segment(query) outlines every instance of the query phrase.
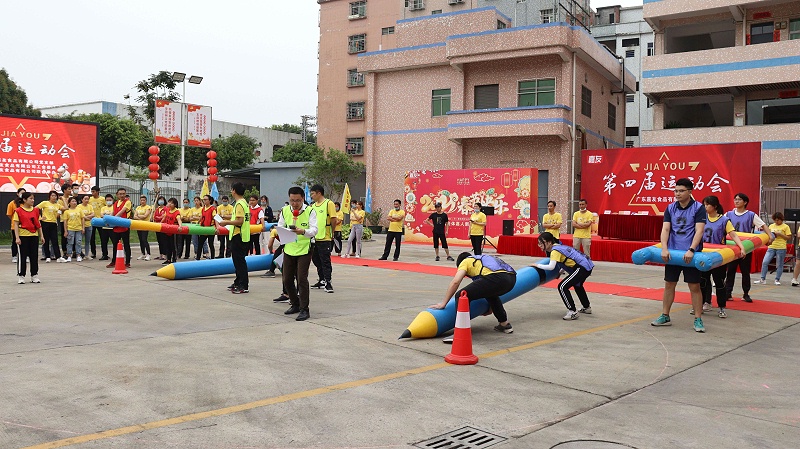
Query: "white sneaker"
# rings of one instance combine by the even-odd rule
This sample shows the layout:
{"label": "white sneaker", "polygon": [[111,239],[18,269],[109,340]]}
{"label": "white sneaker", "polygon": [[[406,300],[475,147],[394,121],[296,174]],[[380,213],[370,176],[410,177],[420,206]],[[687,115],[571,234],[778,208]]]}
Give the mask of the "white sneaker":
{"label": "white sneaker", "polygon": [[12,257],[12,263],[17,263],[18,261],[18,257]]}
{"label": "white sneaker", "polygon": [[45,263],[49,263],[51,262],[51,258],[46,258],[45,261]]}
{"label": "white sneaker", "polygon": [[38,284],[42,282],[40,280],[38,276],[39,275],[33,275],[31,278],[31,282],[34,283]]}
{"label": "white sneaker", "polygon": [[72,261],[72,258],[70,257],[68,257],[65,262],[69,263],[70,262]]}
{"label": "white sneaker", "polygon": [[77,262],[82,262],[83,260],[84,259],[80,256],[77,257]]}
{"label": "white sneaker", "polygon": [[758,279],[752,282],[755,284],[766,284],[766,283],[765,279]]}
{"label": "white sneaker", "polygon": [[582,308],[577,312],[587,314],[592,314],[592,310],[591,307],[585,307],[587,308]]}
{"label": "white sneaker", "polygon": [[360,255],[358,254],[354,257],[356,258],[360,258]]}
{"label": "white sneaker", "polygon": [[23,276],[19,276],[18,279],[18,284],[25,284],[25,278]]}
{"label": "white sneaker", "polygon": [[144,255],[140,255],[142,256],[137,257],[137,260],[142,260],[144,257]]}
{"label": "white sneaker", "polygon": [[792,279],[791,284],[792,286],[796,286],[800,285],[800,281],[799,283],[798,279]]}
{"label": "white sneaker", "polygon": [[775,285],[781,285],[781,282],[780,281],[776,279],[774,282]]}
{"label": "white sneaker", "polygon": [[56,261],[59,263],[64,263],[68,261],[62,257],[59,257]]}
{"label": "white sneaker", "polygon": [[566,315],[561,319],[566,320],[575,320],[579,318],[578,312],[571,311],[567,311]]}
{"label": "white sneaker", "polygon": [[712,307],[710,303],[703,303],[702,309],[703,307],[703,312],[708,312],[712,311]]}
{"label": "white sneaker", "polygon": [[146,254],[144,260],[146,261],[150,261],[151,259],[149,253],[147,256]]}

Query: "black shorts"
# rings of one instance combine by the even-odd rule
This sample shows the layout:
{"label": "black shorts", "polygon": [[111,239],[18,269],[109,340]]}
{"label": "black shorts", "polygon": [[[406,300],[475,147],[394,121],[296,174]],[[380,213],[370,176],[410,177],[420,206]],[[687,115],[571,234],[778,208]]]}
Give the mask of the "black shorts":
{"label": "black shorts", "polygon": [[448,249],[448,246],[445,234],[440,234],[434,233],[433,236],[433,244],[434,248],[439,248],[439,244],[441,241],[441,245],[443,249]]}
{"label": "black shorts", "polygon": [[678,282],[681,273],[683,273],[685,283],[699,283],[701,279],[701,271],[694,267],[686,267],[675,265],[665,265],[665,275],[664,280],[667,282]]}

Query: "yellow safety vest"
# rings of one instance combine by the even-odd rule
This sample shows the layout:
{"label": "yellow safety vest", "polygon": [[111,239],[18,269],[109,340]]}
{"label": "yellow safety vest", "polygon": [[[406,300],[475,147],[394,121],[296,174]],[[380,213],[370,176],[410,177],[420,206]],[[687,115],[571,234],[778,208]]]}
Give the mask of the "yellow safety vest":
{"label": "yellow safety vest", "polygon": [[[244,220],[240,228],[240,234],[243,242],[250,242],[250,219],[249,204],[243,199],[239,199],[234,203],[233,207],[233,211],[231,219],[233,221],[237,219],[236,210],[236,205],[241,205],[245,211],[244,216]],[[233,239],[234,235],[233,231],[236,227],[234,226],[229,232],[229,239]]]}
{"label": "yellow safety vest", "polygon": [[[312,207],[308,206],[295,219],[292,213],[291,206],[285,206],[282,210],[282,215],[287,226],[290,224],[294,224],[297,229],[308,229]],[[287,243],[284,246],[284,252],[291,256],[301,256],[309,253],[311,239],[303,235],[298,235],[296,241]]]}

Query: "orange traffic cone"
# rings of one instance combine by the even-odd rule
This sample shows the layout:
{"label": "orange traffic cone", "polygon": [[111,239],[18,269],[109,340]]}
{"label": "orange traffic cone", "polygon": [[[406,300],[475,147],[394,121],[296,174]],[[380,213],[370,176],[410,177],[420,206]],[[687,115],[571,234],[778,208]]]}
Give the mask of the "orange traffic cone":
{"label": "orange traffic cone", "polygon": [[446,363],[463,365],[476,364],[479,358],[473,354],[470,321],[469,301],[466,291],[463,291],[458,299],[454,335],[451,351],[445,358]]}
{"label": "orange traffic cone", "polygon": [[115,268],[112,273],[115,274],[128,274],[125,265],[125,253],[123,247],[123,243],[120,241],[118,244],[116,251],[116,255]]}

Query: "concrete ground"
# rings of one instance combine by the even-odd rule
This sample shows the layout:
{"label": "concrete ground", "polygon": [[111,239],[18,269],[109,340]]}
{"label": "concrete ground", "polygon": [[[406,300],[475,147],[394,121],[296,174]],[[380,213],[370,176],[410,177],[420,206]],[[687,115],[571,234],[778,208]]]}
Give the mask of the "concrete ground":
{"label": "concrete ground", "polygon": [[[334,263],[334,294],[311,290],[311,321],[297,322],[282,313],[289,306],[271,302],[280,292],[279,280],[252,275],[249,295],[232,295],[225,290],[233,276],[173,282],[149,276],[160,264],[134,260],[129,275],[112,275],[103,261],[40,264],[41,285],[17,285],[8,247],[0,250],[4,275],[0,297],[0,448],[405,448],[468,425],[505,439],[497,448],[791,448],[800,446],[800,391],[797,387],[800,331],[797,318],[731,309],[727,319],[706,315],[707,334],[695,334],[686,303],[674,305],[672,327],[656,328],[648,325],[661,311],[660,301],[642,298],[640,287],[648,287],[653,298],[661,294],[663,268],[599,262],[590,282],[612,284],[609,294],[590,293],[594,314],[563,322],[564,307],[552,286],[540,287],[506,305],[514,334],[495,333],[493,316],[472,320],[474,353],[481,358],[475,366],[452,366],[442,362],[451,349],[439,339],[397,341],[398,337],[419,311],[441,299],[450,278],[404,270],[403,261],[453,267],[452,262],[434,262],[431,247],[405,244],[396,270]],[[785,273],[783,286],[753,286],[754,300],[800,304],[800,288],[789,287],[790,276]],[[379,256],[383,242],[365,244],[363,265]],[[508,255],[504,259],[516,267],[529,263],[532,259]],[[737,298],[734,306],[748,307]]]}

